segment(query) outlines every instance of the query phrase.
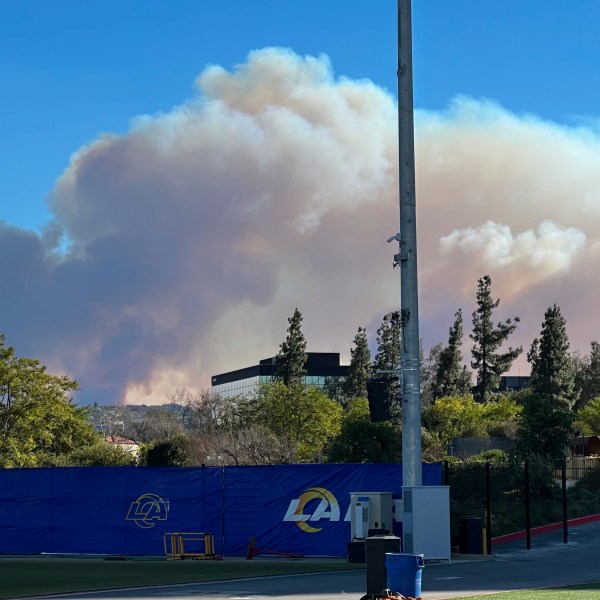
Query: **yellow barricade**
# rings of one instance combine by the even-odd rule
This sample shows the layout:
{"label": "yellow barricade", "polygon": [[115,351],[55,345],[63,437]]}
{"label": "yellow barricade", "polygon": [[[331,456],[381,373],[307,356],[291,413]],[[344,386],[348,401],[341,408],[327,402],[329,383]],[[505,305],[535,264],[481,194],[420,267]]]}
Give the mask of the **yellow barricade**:
{"label": "yellow barricade", "polygon": [[214,537],[212,533],[196,532],[178,532],[174,533],[164,533],[163,536],[164,549],[167,560],[182,560],[188,558],[196,560],[214,559],[215,555],[214,544]]}

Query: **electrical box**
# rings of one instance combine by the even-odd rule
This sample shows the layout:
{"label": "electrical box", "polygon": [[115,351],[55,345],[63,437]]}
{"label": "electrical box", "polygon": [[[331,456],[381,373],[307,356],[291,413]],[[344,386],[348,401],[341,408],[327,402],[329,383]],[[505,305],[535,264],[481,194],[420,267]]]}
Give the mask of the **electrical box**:
{"label": "electrical box", "polygon": [[350,514],[351,526],[351,540],[358,539],[366,539],[369,535],[369,530],[376,530],[378,529],[387,530],[391,533],[393,529],[393,509],[392,492],[355,492],[350,494],[351,496]]}
{"label": "electrical box", "polygon": [[423,554],[426,560],[451,560],[449,486],[414,486],[416,487],[402,487],[403,501],[403,552],[411,554]]}

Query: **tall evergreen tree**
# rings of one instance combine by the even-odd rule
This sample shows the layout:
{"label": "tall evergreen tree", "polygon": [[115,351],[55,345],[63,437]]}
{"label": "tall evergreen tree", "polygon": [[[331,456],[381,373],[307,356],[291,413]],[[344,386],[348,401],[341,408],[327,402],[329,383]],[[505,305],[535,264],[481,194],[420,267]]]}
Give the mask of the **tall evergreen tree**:
{"label": "tall evergreen tree", "polygon": [[534,340],[527,356],[528,361],[531,365],[530,389],[539,396],[549,398],[552,402],[566,406],[570,409],[574,404],[576,397],[573,372],[569,352],[569,342],[566,330],[566,322],[558,306],[554,306],[547,309],[540,337]]}
{"label": "tall evergreen tree", "polygon": [[494,390],[498,388],[500,381],[500,376],[509,369],[513,362],[522,353],[522,347],[515,348],[509,347],[508,351],[501,353],[499,349],[516,328],[519,318],[509,319],[494,326],[492,319],[493,311],[498,307],[500,300],[493,300],[491,294],[491,277],[487,275],[478,280],[477,299],[477,308],[473,315],[473,330],[469,337],[475,342],[472,351],[473,360],[470,365],[477,373],[477,383],[474,389],[474,398],[480,402],[485,402],[491,399]]}
{"label": "tall evergreen tree", "polygon": [[400,316],[399,312],[393,312],[384,317],[381,325],[377,331],[377,345],[378,349],[374,361],[373,367],[375,371],[381,370],[388,371],[399,370],[401,366],[401,329]]}
{"label": "tall evergreen tree", "polygon": [[275,381],[280,381],[289,386],[294,386],[303,384],[306,373],[305,366],[307,360],[306,347],[306,341],[302,332],[301,328],[303,317],[297,307],[292,316],[288,320],[289,325],[286,339],[280,346],[276,359],[276,365],[274,377]]}
{"label": "tall evergreen tree", "polygon": [[462,365],[462,358],[461,349],[463,333],[463,320],[462,311],[460,308],[455,315],[455,320],[453,325],[449,331],[448,345],[442,349],[440,353],[436,372],[432,387],[433,400],[447,396],[462,396],[471,393],[471,375],[465,366]]}
{"label": "tall evergreen tree", "polygon": [[365,328],[359,327],[356,335],[354,339],[354,346],[351,350],[351,359],[345,384],[345,394],[347,398],[367,398],[367,381],[372,377],[371,357]]}
{"label": "tall evergreen tree", "polygon": [[576,405],[577,409],[585,407],[591,400],[600,396],[600,344],[596,341],[591,341],[591,351],[589,356],[581,360],[580,368],[575,372],[575,385],[579,395]]}
{"label": "tall evergreen tree", "polygon": [[534,340],[527,358],[531,365],[530,393],[525,401],[518,433],[518,448],[521,454],[537,453],[556,460],[562,456],[571,434],[573,415],[571,409],[576,399],[573,373],[569,352],[569,342],[566,330],[566,323],[559,308],[555,305],[546,310],[540,338]]}
{"label": "tall evergreen tree", "polygon": [[421,395],[421,404],[423,409],[430,407],[433,403],[433,389],[435,382],[440,356],[443,349],[443,343],[438,343],[430,348],[427,358],[425,359],[421,343],[420,352],[420,359],[421,367],[420,371]]}
{"label": "tall evergreen tree", "polygon": [[[391,413],[393,417],[398,417],[400,413],[400,395],[401,391],[400,380],[401,358],[401,342],[402,336],[400,314],[399,310],[386,315],[377,331],[377,344],[378,348],[373,365],[373,373],[374,377],[389,378],[387,392],[390,404]],[[378,371],[382,372],[380,375]],[[395,376],[393,372],[397,373]]]}

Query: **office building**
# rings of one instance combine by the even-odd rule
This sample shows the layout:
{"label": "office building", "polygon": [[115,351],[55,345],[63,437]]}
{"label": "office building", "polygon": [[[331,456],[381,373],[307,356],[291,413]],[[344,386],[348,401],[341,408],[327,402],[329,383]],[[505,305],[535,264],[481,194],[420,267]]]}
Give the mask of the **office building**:
{"label": "office building", "polygon": [[[259,364],[212,376],[212,392],[220,394],[224,397],[228,397],[253,393],[259,383],[265,383],[272,380],[276,369],[276,357],[260,360]],[[327,380],[331,378],[339,379],[347,376],[348,365],[340,365],[340,353],[330,353],[308,352],[305,367],[306,372],[305,381],[306,385],[314,385],[323,388]]]}

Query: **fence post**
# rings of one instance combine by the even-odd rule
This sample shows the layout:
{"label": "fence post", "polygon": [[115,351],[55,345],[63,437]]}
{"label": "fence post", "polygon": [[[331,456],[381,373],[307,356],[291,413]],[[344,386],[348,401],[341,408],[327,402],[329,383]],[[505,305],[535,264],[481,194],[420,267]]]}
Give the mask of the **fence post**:
{"label": "fence post", "polygon": [[491,480],[490,463],[486,461],[486,531],[486,551],[488,556],[490,556],[492,551],[492,546],[491,542],[492,538],[492,534],[491,527],[492,529],[491,508]]}
{"label": "fence post", "polygon": [[566,475],[566,457],[563,456],[561,463],[562,502],[563,516],[563,541],[566,545],[568,542],[568,527],[567,504],[567,498]]}
{"label": "fence post", "polygon": [[526,458],[524,465],[524,474],[525,496],[525,516],[526,538],[526,547],[529,551],[531,548],[531,532],[530,509],[530,489],[529,458]]}
{"label": "fence post", "polygon": [[225,513],[226,495],[226,468],[227,467],[223,466],[221,475],[221,526],[222,532],[221,551],[224,555],[226,551],[225,546],[226,536],[225,538],[226,517]]}

